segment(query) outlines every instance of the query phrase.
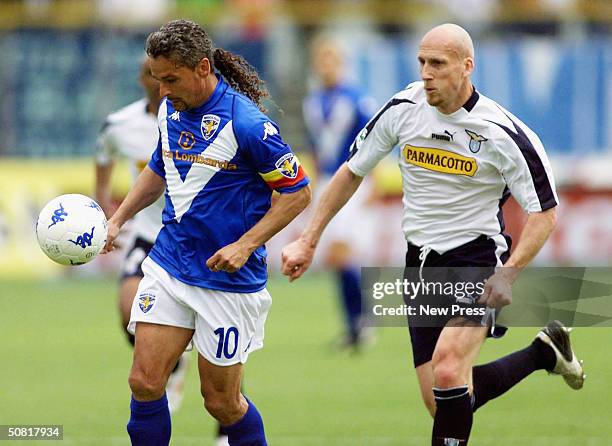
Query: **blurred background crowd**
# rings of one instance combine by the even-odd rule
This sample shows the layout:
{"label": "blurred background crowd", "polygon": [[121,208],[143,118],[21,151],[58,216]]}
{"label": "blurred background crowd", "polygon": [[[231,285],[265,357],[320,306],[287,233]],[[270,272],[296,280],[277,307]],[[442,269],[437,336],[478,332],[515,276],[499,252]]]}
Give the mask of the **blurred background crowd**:
{"label": "blurred background crowd", "polygon": [[[312,39],[321,32],[334,37],[345,53],[346,75],[380,106],[393,94],[418,77],[416,49],[423,32],[437,24],[449,21],[463,25],[475,39],[476,67],[473,79],[477,89],[505,106],[539,134],[551,158],[561,196],[559,227],[539,257],[540,264],[590,265],[609,264],[612,257],[612,64],[612,2],[608,0],[133,0],[4,0],[0,2],[0,228],[0,277],[55,274],[59,270],[37,250],[34,232],[36,216],[46,201],[61,193],[79,192],[92,195],[94,184],[93,156],[98,133],[107,114],[143,96],[137,80],[146,35],[169,19],[183,17],[199,21],[212,36],[216,45],[244,56],[266,81],[273,100],[266,106],[283,131],[283,137],[302,156],[305,166],[312,162],[301,103],[315,83],[309,50]],[[399,217],[401,191],[396,161],[390,158],[375,172],[376,199],[370,211],[391,225],[372,224],[378,240],[362,261],[365,265],[401,265],[405,247],[401,235]],[[297,232],[294,226],[271,243],[271,265],[278,265],[278,246]],[[518,232],[523,215],[510,203],[505,212],[511,231]],[[129,176],[119,170],[114,185],[117,200],[129,188]],[[85,272],[112,269],[112,261],[102,259]]]}

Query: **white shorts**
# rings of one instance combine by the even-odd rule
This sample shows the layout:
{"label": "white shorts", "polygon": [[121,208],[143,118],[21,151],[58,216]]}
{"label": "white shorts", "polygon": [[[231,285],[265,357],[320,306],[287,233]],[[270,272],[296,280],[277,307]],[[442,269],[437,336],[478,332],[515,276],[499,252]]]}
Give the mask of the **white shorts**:
{"label": "white shorts", "polygon": [[194,329],[193,343],[200,354],[211,363],[221,366],[226,366],[246,362],[250,352],[263,347],[265,321],[272,301],[271,297],[266,289],[253,293],[235,293],[202,288],[186,284],[169,275],[166,271],[147,256],[142,265],[144,276],[141,281],[131,309],[131,317],[127,328],[130,333],[134,334],[137,322],[152,323]]}

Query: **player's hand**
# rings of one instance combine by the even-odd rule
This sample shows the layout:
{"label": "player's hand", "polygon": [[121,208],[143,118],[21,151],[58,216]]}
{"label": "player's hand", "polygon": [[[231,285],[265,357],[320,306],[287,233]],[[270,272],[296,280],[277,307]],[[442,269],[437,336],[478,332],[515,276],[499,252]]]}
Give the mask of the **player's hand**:
{"label": "player's hand", "polygon": [[207,260],[206,265],[211,271],[215,272],[224,271],[230,273],[238,271],[246,262],[252,253],[251,249],[247,248],[245,244],[237,241],[220,249],[212,256]]}
{"label": "player's hand", "polygon": [[485,284],[483,293],[476,303],[488,305],[487,306],[491,308],[500,308],[512,303],[512,282],[508,275],[504,274],[504,270],[501,269],[490,277]]}
{"label": "player's hand", "polygon": [[282,261],[281,272],[288,277],[290,282],[301,277],[311,264],[313,259],[315,249],[308,243],[300,238],[289,244],[283,248],[281,257]]}
{"label": "player's hand", "polygon": [[119,247],[115,242],[116,239],[120,231],[120,226],[111,218],[108,222],[107,238],[105,247],[100,251],[101,254],[105,254],[111,252]]}

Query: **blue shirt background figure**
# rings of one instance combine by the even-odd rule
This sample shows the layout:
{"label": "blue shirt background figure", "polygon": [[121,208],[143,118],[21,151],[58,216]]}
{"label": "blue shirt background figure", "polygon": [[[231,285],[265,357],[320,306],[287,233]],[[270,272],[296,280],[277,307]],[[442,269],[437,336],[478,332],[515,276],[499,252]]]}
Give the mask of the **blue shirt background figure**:
{"label": "blue shirt background figure", "polygon": [[166,205],[162,215],[163,227],[150,254],[151,258],[174,277],[188,284],[217,290],[237,292],[254,292],[265,288],[267,274],[265,246],[261,246],[255,250],[242,268],[232,274],[224,271],[212,272],[206,265],[206,261],[219,249],[237,240],[260,220],[269,209],[273,190],[286,193],[297,191],[308,184],[308,180],[297,158],[282,139],[277,126],[250,100],[230,86],[218,75],[218,83],[212,95],[199,107],[178,112],[167,98],[162,99],[159,112],[160,140],[148,166],[167,181]]}
{"label": "blue shirt background figure", "polygon": [[[317,174],[315,195],[318,195],[343,163],[347,161],[353,141],[375,113],[375,101],[366,95],[356,86],[345,80],[343,53],[339,44],[332,39],[324,36],[314,38],[311,48],[311,65],[317,86],[303,101],[303,114],[311,149],[317,165]],[[360,258],[353,242],[356,237],[363,237],[360,227],[364,224],[366,211],[364,207],[369,198],[368,187],[362,187],[354,200],[340,212],[340,216],[332,222],[322,239],[325,249],[324,264],[335,272],[345,321],[344,333],[334,341],[335,347],[356,349],[366,340],[371,339],[370,332],[365,328],[363,298],[360,288]]]}
{"label": "blue shirt background figure", "polygon": [[331,177],[346,160],[349,154],[349,148],[359,132],[367,123],[375,111],[374,101],[365,95],[355,86],[343,80],[339,80],[335,83],[326,85],[322,83],[320,87],[312,91],[305,99],[303,105],[303,112],[309,143],[316,161],[319,175],[325,178]]}

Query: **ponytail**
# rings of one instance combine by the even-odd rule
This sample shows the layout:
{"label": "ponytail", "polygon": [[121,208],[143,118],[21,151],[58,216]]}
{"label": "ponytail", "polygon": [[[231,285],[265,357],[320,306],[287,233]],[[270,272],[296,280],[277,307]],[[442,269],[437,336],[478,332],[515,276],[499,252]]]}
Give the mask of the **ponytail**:
{"label": "ponytail", "polygon": [[262,98],[269,97],[269,92],[265,86],[265,82],[259,78],[257,71],[242,57],[220,48],[216,48],[213,53],[214,67],[220,72],[230,85],[233,88],[249,97],[259,108],[263,112],[267,111],[261,103]]}

